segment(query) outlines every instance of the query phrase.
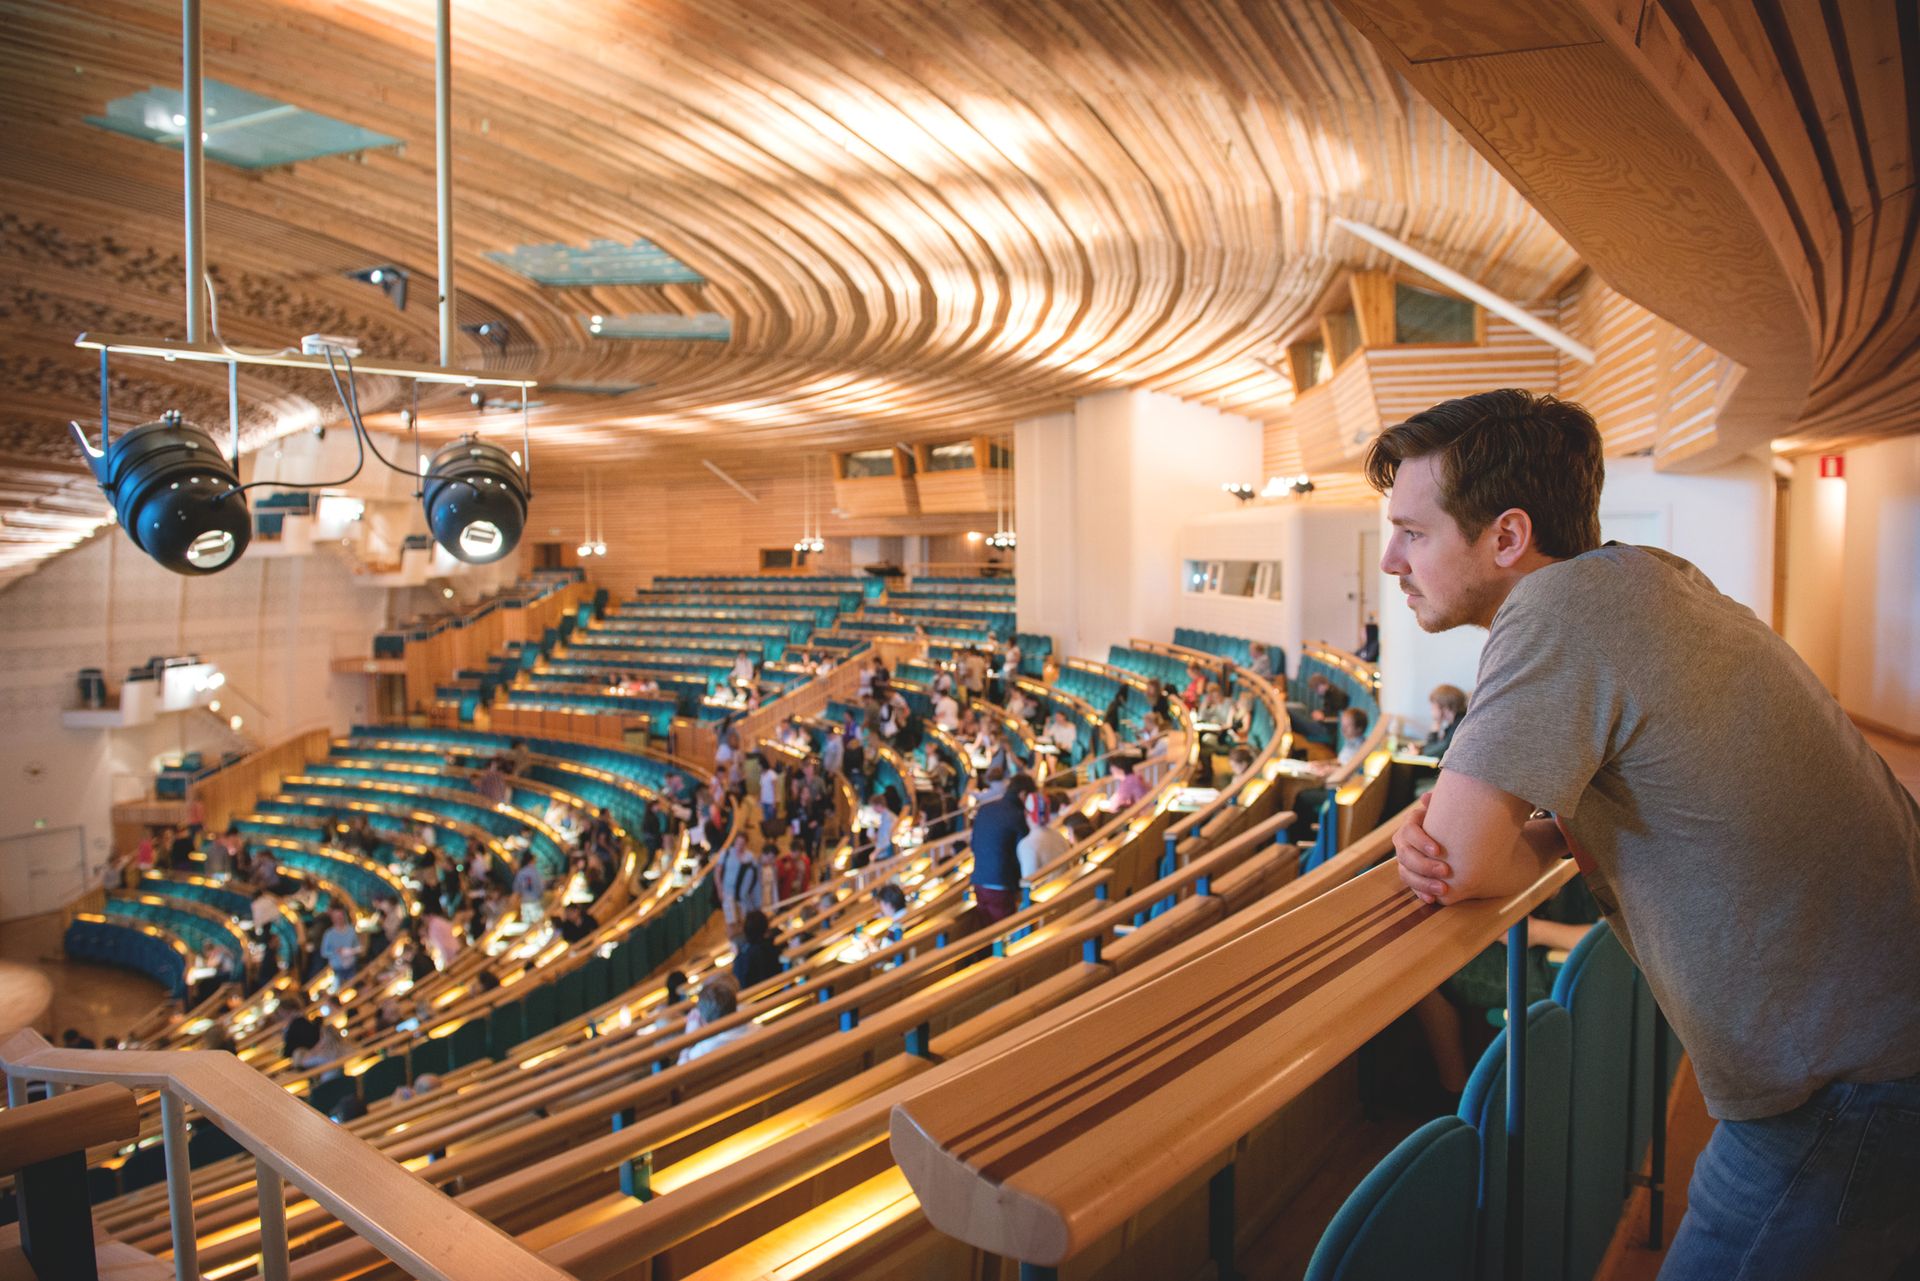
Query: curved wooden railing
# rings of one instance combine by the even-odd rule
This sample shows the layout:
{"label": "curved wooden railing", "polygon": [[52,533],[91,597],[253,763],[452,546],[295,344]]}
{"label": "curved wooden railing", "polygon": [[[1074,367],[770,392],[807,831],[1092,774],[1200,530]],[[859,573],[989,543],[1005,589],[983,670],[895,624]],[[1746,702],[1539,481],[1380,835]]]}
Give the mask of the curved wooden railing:
{"label": "curved wooden railing", "polygon": [[258,1166],[264,1275],[271,1278],[288,1274],[283,1180],[293,1185],[397,1265],[416,1277],[440,1281],[496,1281],[503,1277],[537,1281],[569,1281],[567,1275],[411,1173],[227,1053],[211,1051],[78,1051],[53,1048],[33,1031],[21,1031],[0,1046],[0,1063],[7,1075],[10,1101],[22,1098],[28,1081],[78,1085],[113,1084],[161,1091],[176,1271],[182,1276],[199,1277],[187,1148],[185,1109],[191,1107],[252,1153]]}
{"label": "curved wooden railing", "polygon": [[1218,1170],[1223,1154],[1431,991],[1434,975],[1452,973],[1555,892],[1574,872],[1566,862],[1514,896],[1443,907],[1424,905],[1404,889],[1392,865],[1377,868],[1102,1006],[1099,1019],[1081,1018],[920,1091],[892,1109],[891,1148],[930,1223],[983,1250],[1045,1267],[1059,1265],[1146,1210],[1184,1181]]}

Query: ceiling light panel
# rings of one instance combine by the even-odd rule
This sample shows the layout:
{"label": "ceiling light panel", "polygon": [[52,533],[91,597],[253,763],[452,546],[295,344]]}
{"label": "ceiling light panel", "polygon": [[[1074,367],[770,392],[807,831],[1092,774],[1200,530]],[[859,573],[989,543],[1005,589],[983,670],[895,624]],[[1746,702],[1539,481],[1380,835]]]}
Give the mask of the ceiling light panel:
{"label": "ceiling light panel", "polygon": [[705,277],[654,243],[642,237],[628,244],[610,240],[595,240],[583,248],[557,243],[517,246],[508,252],[490,252],[485,256],[515,273],[546,286],[705,284]]}
{"label": "ceiling light panel", "polygon": [[[397,146],[399,139],[209,79],[204,82],[205,154],[211,159],[244,169],[264,169],[336,154]],[[179,88],[156,87],[109,102],[103,115],[87,117],[91,124],[148,141],[180,148],[185,126],[183,94]]]}

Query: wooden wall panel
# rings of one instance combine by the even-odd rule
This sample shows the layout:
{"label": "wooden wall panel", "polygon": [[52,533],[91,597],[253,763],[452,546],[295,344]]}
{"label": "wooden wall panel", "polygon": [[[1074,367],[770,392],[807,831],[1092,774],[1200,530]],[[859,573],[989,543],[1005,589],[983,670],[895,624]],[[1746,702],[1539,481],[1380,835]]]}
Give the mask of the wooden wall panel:
{"label": "wooden wall panel", "polygon": [[[720,465],[754,497],[749,500],[695,460],[669,461],[615,460],[592,470],[602,496],[596,521],[609,553],[580,562],[595,582],[617,593],[629,592],[658,574],[757,573],[760,549],[788,549],[802,536],[809,509],[829,549],[808,563],[831,573],[851,569],[848,540],[855,536],[957,535],[982,526],[978,515],[836,517],[834,485],[827,468],[816,466],[811,484],[804,477],[799,455],[769,450],[763,456],[728,459]],[[525,536],[527,543],[557,542],[569,556],[585,534],[585,473],[576,467],[539,472]]]}

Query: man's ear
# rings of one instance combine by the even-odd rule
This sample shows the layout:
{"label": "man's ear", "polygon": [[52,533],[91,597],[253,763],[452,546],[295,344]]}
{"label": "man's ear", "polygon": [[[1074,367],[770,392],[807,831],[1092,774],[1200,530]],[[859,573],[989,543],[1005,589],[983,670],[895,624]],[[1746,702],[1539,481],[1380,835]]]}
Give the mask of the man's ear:
{"label": "man's ear", "polygon": [[1531,519],[1528,513],[1518,508],[1509,508],[1495,518],[1491,525],[1495,565],[1503,569],[1515,567],[1534,546]]}

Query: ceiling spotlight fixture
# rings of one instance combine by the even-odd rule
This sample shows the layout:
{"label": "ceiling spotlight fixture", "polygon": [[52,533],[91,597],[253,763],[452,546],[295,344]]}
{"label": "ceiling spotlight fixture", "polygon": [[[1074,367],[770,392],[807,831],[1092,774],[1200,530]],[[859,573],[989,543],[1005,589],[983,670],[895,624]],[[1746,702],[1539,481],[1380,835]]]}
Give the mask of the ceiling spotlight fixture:
{"label": "ceiling spotlight fixture", "polygon": [[1243,503],[1255,497],[1257,491],[1252,484],[1241,482],[1223,483],[1221,487],[1223,491],[1228,493]]}
{"label": "ceiling spotlight fixture", "polygon": [[1292,485],[1292,493],[1303,496],[1314,492],[1315,485],[1308,475],[1302,474],[1294,478]]}
{"label": "ceiling spotlight fixture", "polygon": [[1013,550],[1017,545],[1017,536],[1013,531],[1003,529],[985,538],[985,542],[988,547],[997,550]]}
{"label": "ceiling spotlight fixture", "polygon": [[507,450],[469,435],[442,448],[434,455],[423,482],[423,503],[429,528],[442,547],[465,563],[484,564],[499,560],[515,548],[525,525],[529,488],[525,470],[514,465]]}
{"label": "ceiling spotlight fixture", "polygon": [[243,727],[244,723],[243,718],[236,714],[231,716],[228,723],[231,729],[236,732],[240,731]]}
{"label": "ceiling spotlight fixture", "polygon": [[504,355],[507,351],[510,339],[510,332],[507,323],[502,320],[490,320],[483,322],[460,325],[461,330],[494,345],[497,351]]}
{"label": "ceiling spotlight fixture", "polygon": [[405,269],[389,264],[384,264],[345,273],[348,278],[378,287],[382,290],[398,310],[405,311],[410,274]]}
{"label": "ceiling spotlight fixture", "polygon": [[223,456],[207,432],[184,423],[177,411],[168,411],[161,420],[141,425],[96,450],[76,423],[74,430],[89,466],[123,526],[138,547],[167,569],[187,576],[219,572],[239,557],[251,540],[252,518],[234,462]]}
{"label": "ceiling spotlight fixture", "polygon": [[484,393],[476,389],[469,392],[468,400],[471,407],[476,410],[485,410],[487,402]]}

